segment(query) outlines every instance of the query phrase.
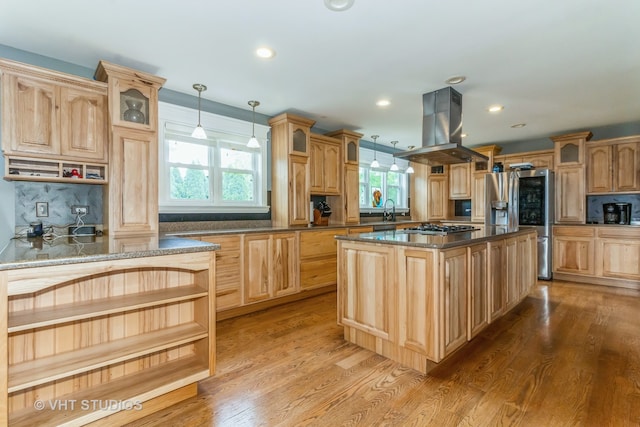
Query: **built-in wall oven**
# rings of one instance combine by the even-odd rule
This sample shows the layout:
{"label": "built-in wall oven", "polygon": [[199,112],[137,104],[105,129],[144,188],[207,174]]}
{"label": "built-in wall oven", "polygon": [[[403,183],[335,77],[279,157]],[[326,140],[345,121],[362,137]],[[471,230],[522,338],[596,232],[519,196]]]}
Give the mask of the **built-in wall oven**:
{"label": "built-in wall oven", "polygon": [[554,175],[553,171],[546,169],[519,170],[518,224],[522,226],[535,226],[538,232],[538,278],[548,280],[552,279],[552,227],[554,219]]}

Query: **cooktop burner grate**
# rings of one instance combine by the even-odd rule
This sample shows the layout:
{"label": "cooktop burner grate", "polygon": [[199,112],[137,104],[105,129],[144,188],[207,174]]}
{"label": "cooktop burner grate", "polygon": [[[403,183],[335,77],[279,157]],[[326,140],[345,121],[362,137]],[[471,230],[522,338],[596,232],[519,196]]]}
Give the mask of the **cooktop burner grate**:
{"label": "cooktop burner grate", "polygon": [[436,224],[424,223],[416,227],[411,227],[404,230],[408,233],[426,234],[437,235],[447,235],[449,234],[466,232],[479,230],[473,226],[469,225],[448,225]]}

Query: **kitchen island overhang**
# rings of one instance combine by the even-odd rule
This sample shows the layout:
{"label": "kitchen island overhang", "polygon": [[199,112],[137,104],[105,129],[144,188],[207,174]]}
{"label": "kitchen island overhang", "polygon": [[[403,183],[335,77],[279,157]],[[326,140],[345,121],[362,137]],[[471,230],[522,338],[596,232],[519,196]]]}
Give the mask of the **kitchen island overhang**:
{"label": "kitchen island overhang", "polygon": [[444,236],[424,235],[390,231],[341,236],[336,236],[338,247],[338,323],[344,327],[344,339],[424,373],[428,372],[473,338],[489,324],[510,310],[526,297],[536,280],[537,234],[534,228],[507,229],[503,227],[483,227],[479,230]]}

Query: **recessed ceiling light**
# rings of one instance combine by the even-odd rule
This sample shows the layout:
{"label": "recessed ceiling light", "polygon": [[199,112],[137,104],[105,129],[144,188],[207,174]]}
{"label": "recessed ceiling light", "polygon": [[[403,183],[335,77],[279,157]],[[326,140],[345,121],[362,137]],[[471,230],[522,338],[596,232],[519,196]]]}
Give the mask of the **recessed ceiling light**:
{"label": "recessed ceiling light", "polygon": [[267,59],[271,58],[275,56],[275,52],[273,49],[266,47],[261,47],[256,50],[256,55],[261,58]]}
{"label": "recessed ceiling light", "polygon": [[464,76],[453,76],[451,77],[445,81],[445,83],[450,84],[457,84],[461,83],[466,80],[466,77]]}
{"label": "recessed ceiling light", "polygon": [[347,10],[353,6],[355,0],[324,0],[325,6],[329,9],[333,11],[343,11]]}
{"label": "recessed ceiling light", "polygon": [[504,108],[504,106],[500,105],[493,105],[488,108],[488,111],[494,113],[502,111]]}
{"label": "recessed ceiling light", "polygon": [[376,105],[380,107],[385,107],[390,105],[390,101],[385,99],[381,99],[376,102]]}
{"label": "recessed ceiling light", "polygon": [[521,128],[526,126],[526,123],[520,123],[512,125],[511,124],[511,128]]}
{"label": "recessed ceiling light", "polygon": [[461,136],[462,138],[466,138],[467,136],[467,134],[466,133],[462,133]]}

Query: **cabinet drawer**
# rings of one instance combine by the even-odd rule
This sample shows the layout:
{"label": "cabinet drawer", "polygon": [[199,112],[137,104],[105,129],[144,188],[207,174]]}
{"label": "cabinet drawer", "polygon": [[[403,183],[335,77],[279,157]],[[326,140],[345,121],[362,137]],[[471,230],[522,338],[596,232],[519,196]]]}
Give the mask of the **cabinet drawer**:
{"label": "cabinet drawer", "polygon": [[346,229],[331,229],[333,230],[311,231],[305,231],[300,233],[300,258],[302,259],[333,255],[335,257],[337,253],[337,244],[334,235],[346,235]]}
{"label": "cabinet drawer", "polygon": [[595,237],[596,231],[595,227],[589,227],[578,226],[574,227],[553,227],[554,236],[582,237]]}

